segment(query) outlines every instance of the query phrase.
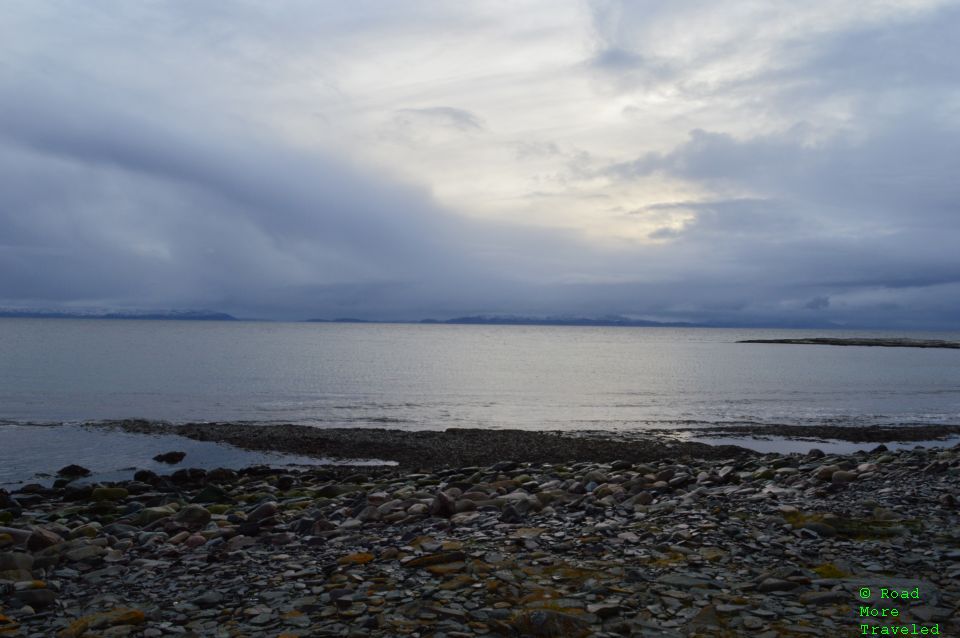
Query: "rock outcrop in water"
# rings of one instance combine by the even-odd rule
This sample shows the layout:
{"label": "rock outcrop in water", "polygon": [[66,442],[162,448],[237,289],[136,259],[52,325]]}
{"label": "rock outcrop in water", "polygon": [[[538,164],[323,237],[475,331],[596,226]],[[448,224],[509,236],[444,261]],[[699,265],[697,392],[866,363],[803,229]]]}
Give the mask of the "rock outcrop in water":
{"label": "rock outcrop in water", "polygon": [[899,347],[960,349],[960,342],[956,342],[941,340],[927,340],[903,338],[800,338],[796,339],[764,339],[742,340],[737,343],[755,343],[778,344],[852,346]]}

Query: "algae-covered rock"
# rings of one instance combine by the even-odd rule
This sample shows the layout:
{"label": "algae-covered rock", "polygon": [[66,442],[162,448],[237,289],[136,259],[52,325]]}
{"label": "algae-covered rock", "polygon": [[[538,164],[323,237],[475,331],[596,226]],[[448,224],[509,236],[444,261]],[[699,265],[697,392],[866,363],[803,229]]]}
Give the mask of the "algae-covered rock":
{"label": "algae-covered rock", "polygon": [[138,513],[134,520],[134,524],[141,526],[147,525],[158,520],[176,514],[176,509],[170,505],[163,505],[165,506],[149,507],[145,508]]}
{"label": "algae-covered rock", "polygon": [[195,504],[191,504],[183,508],[174,516],[174,520],[192,527],[201,527],[207,524],[211,519],[211,513],[201,505]]}
{"label": "algae-covered rock", "polygon": [[516,614],[510,624],[523,635],[532,636],[538,638],[582,638],[591,634],[590,625],[586,620],[571,614],[551,610],[539,609],[530,611],[523,611]]}
{"label": "algae-covered rock", "polygon": [[96,501],[115,501],[124,499],[128,497],[129,493],[127,489],[118,487],[102,487],[93,489],[91,496],[92,499]]}

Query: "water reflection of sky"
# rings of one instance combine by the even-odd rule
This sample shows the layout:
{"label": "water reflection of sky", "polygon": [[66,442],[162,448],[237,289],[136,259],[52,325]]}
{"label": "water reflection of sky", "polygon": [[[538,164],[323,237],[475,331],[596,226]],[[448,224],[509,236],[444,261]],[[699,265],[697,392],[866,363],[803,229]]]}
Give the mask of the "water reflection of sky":
{"label": "water reflection of sky", "polygon": [[[869,451],[879,446],[880,442],[854,442],[831,439],[815,440],[801,440],[778,437],[714,437],[688,436],[683,439],[713,445],[734,445],[765,453],[778,453],[785,454],[796,453],[805,454],[815,448],[829,454],[849,454],[859,451]],[[954,437],[941,441],[884,442],[883,445],[890,450],[912,449],[916,447],[931,448],[941,447],[948,448],[960,443],[960,437]]]}
{"label": "water reflection of sky", "polygon": [[[27,482],[51,483],[58,469],[69,464],[78,464],[91,470],[95,480],[116,480],[129,479],[137,469],[148,469],[160,473],[169,473],[183,467],[196,467],[208,469],[216,467],[238,468],[261,464],[281,467],[296,465],[329,465],[346,461],[247,450],[212,442],[198,441],[171,435],[142,435],[76,425],[51,426],[1,425],[0,430],[0,485]],[[186,452],[186,457],[180,464],[172,465],[156,462],[152,457],[173,450]],[[382,464],[382,461],[350,461],[351,464]]]}
{"label": "water reflection of sky", "polygon": [[[576,430],[682,426],[686,422],[880,425],[908,423],[960,423],[960,350],[739,344],[737,339],[853,336],[847,331],[827,331],[364,324],[43,320],[0,319],[0,422],[75,422],[136,417],[177,422],[224,422],[295,423],[323,427],[364,426],[418,429],[461,427]],[[960,334],[916,334],[912,337],[960,339]],[[886,333],[858,333],[854,336],[883,337]]]}

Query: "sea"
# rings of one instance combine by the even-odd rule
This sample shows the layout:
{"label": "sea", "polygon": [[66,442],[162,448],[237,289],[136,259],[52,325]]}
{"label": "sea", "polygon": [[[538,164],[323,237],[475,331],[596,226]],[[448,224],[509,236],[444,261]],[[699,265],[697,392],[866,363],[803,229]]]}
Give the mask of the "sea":
{"label": "sea", "polygon": [[[901,337],[960,340],[960,332],[876,332],[866,331],[617,327],[195,321],[0,318],[0,483],[13,465],[36,467],[44,454],[59,462],[97,436],[79,427],[83,422],[132,418],[184,422],[294,423],[318,427],[370,427],[412,429],[485,428],[624,431],[734,423],[817,425],[960,424],[960,350],[760,344],[742,344],[738,340],[813,337]],[[115,437],[89,445],[92,459],[109,446],[117,465],[144,456]],[[34,434],[42,427],[59,427],[58,435]]]}

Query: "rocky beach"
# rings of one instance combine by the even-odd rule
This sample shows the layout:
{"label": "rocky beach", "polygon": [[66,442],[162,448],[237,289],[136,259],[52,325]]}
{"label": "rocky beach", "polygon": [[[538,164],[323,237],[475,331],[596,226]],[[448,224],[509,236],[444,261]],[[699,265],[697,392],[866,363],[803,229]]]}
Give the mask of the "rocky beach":
{"label": "rocky beach", "polygon": [[[853,454],[759,454],[742,448],[556,437],[567,449],[544,434],[520,441],[501,433],[500,459],[468,463],[467,445],[450,446],[446,457],[422,445],[416,462],[416,436],[390,435],[401,464],[394,467],[249,468],[241,470],[191,468],[189,455],[165,476],[142,469],[130,480],[106,483],[84,479],[84,467],[65,467],[52,485],[28,484],[0,495],[0,635],[25,637],[302,636],[762,636],[843,636],[903,626],[957,636],[960,604],[960,449],[953,447],[888,450],[883,446]],[[882,594],[891,591],[917,593],[894,601]]]}

